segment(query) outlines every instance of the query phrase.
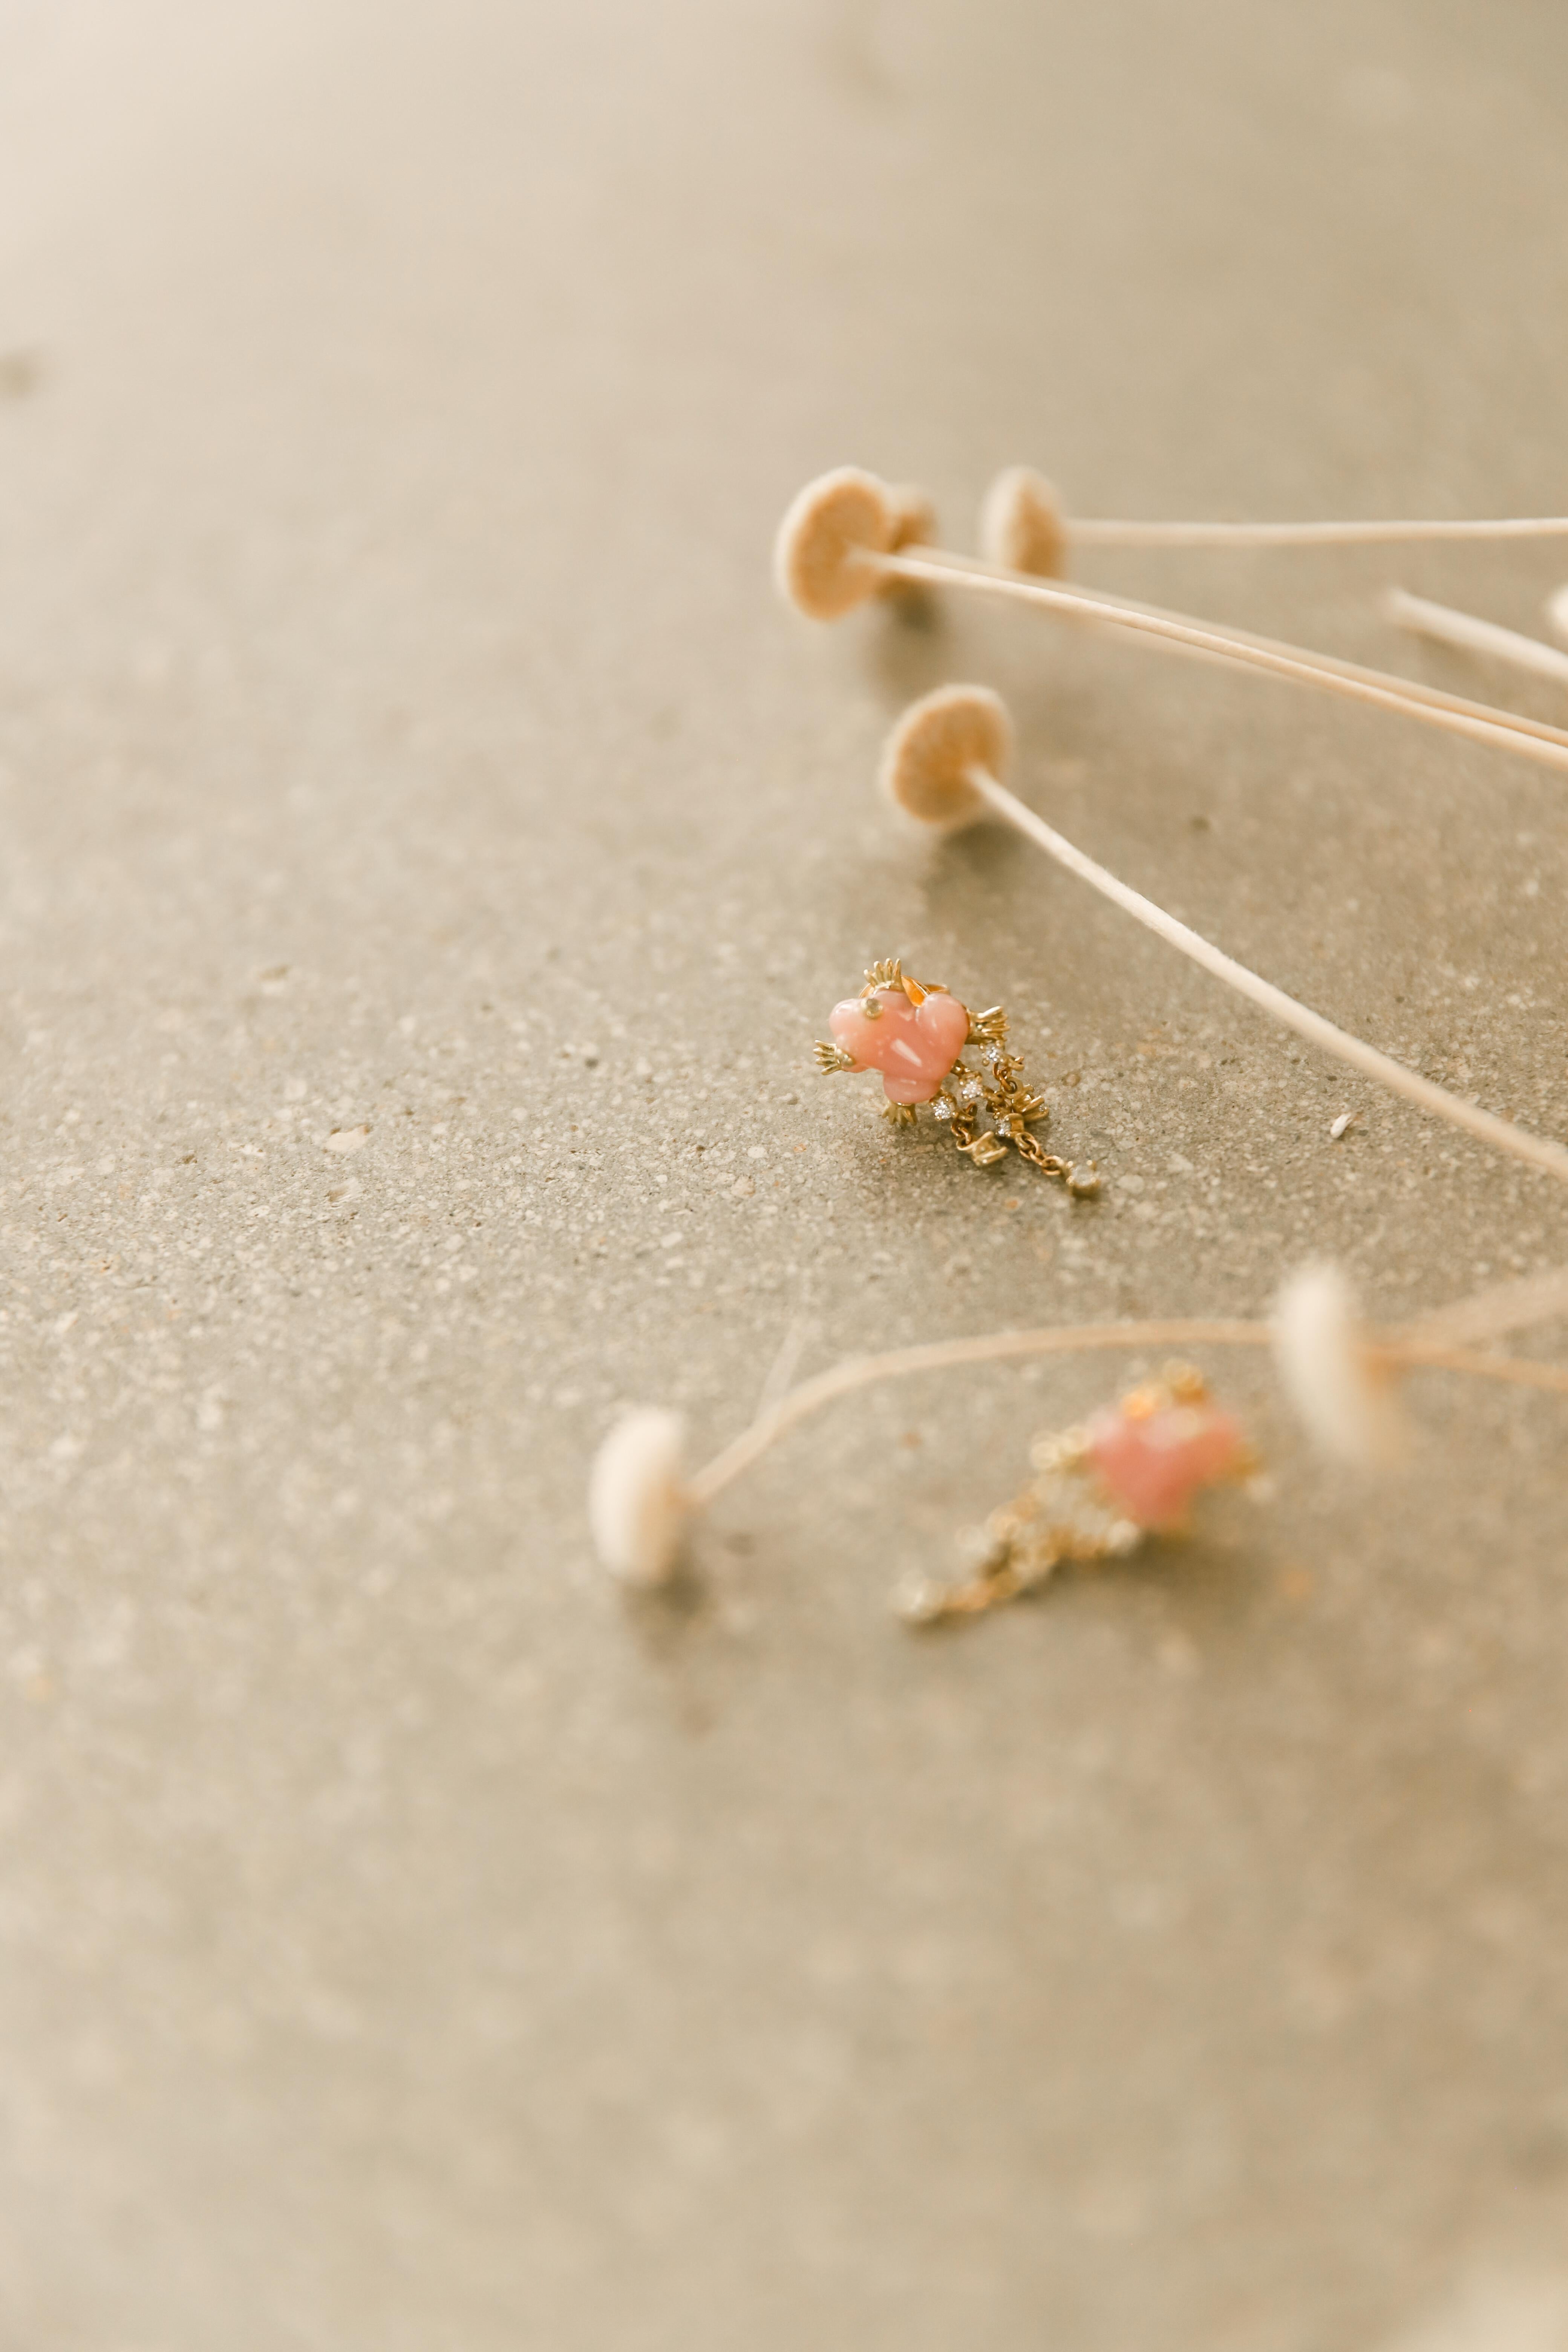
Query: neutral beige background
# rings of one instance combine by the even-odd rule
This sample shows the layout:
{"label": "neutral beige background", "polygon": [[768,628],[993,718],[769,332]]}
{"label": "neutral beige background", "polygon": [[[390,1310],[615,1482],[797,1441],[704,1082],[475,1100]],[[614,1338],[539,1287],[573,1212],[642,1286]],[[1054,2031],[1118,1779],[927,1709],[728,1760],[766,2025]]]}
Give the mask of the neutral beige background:
{"label": "neutral beige background", "polygon": [[[1276,1466],[1274,1509],[1219,1502],[1198,1540],[948,1640],[912,1641],[886,1616],[888,1589],[1016,1483],[1034,1428],[1071,1418],[1115,1381],[1104,1361],[886,1391],[816,1425],[721,1505],[679,1604],[626,1610],[586,1557],[584,1465],[620,1401],[680,1402],[705,1449],[733,1433],[792,1326],[811,1365],[903,1339],[1116,1314],[1260,1311],[1286,1267],[1323,1247],[1392,1315],[1568,1253],[1568,1203],[1320,1066],[1011,840],[905,841],[868,791],[879,735],[908,695],[952,676],[1000,685],[1021,724],[1020,787],[1089,849],[1309,1002],[1500,1110],[1563,1134],[1562,780],[1279,689],[982,613],[814,633],[774,604],[766,551],[798,483],[847,458],[929,484],[959,545],[996,464],[1036,461],[1089,514],[1528,513],[1568,507],[1568,19],[1528,0],[661,2],[0,0],[0,776],[4,782],[0,1685],[0,2338],[8,2352],[1557,2352],[1568,2341],[1563,1417],[1552,1403],[1424,1384],[1416,1472],[1366,1492],[1313,1469],[1254,1361],[1215,1366]],[[1099,1207],[887,1138],[857,1087],[813,1081],[808,1045],[868,956],[897,952],[981,1002],[1003,996],[1057,1095],[1053,1139],[1111,1180]],[[1106,583],[1556,711],[1553,700],[1399,642],[1375,615],[1389,576],[1529,628],[1567,562],[1551,551],[1099,560]]]}

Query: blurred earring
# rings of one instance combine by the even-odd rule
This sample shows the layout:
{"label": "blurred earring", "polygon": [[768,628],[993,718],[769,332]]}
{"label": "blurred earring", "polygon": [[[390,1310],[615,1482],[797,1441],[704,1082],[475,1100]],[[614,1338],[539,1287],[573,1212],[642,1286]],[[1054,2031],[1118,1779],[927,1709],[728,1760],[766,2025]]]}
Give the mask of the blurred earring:
{"label": "blurred earring", "polygon": [[1203,1376],[1190,1365],[1174,1363],[1080,1425],[1040,1439],[1031,1451],[1037,1475],[1011,1503],[997,1509],[963,1541],[969,1572],[957,1583],[919,1580],[899,1596],[900,1612],[917,1626],[976,1615],[1039,1588],[1066,1562],[1094,1564],[1131,1554],[1151,1535],[1184,1529],[1192,1504],[1205,1486],[1252,1478],[1259,1467],[1235,1419],[1216,1404]]}

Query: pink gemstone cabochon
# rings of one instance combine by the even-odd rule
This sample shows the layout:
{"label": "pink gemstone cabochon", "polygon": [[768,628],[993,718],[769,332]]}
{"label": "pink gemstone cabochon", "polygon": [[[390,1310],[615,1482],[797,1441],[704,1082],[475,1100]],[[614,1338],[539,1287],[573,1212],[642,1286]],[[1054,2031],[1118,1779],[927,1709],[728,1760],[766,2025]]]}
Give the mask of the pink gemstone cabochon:
{"label": "pink gemstone cabochon", "polygon": [[970,1021],[966,1009],[948,993],[929,993],[917,1008],[900,989],[874,992],[880,1015],[868,1020],[863,999],[844,1000],[832,1010],[829,1025],[835,1041],[852,1056],[858,1068],[875,1068],[882,1074],[886,1096],[893,1104],[914,1105],[932,1100],[964,1047]]}
{"label": "pink gemstone cabochon", "polygon": [[1117,1408],[1096,1414],[1088,1428],[1089,1453],[1114,1497],[1136,1524],[1152,1528],[1173,1527],[1184,1518],[1193,1497],[1200,1488],[1230,1474],[1242,1455],[1244,1443],[1239,1427],[1229,1415],[1212,1406],[1173,1406],[1142,1418],[1131,1418]]}

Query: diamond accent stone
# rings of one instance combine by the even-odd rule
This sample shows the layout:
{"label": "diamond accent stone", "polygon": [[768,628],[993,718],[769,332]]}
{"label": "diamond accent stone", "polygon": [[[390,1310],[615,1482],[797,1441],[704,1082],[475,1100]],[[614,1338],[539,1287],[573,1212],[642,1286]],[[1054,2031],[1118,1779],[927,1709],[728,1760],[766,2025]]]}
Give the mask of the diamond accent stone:
{"label": "diamond accent stone", "polygon": [[981,1081],[973,1076],[966,1076],[959,1081],[956,1090],[958,1096],[963,1101],[973,1102],[980,1099],[984,1092]]}
{"label": "diamond accent stone", "polygon": [[911,1574],[901,1581],[893,1597],[893,1605],[896,1612],[907,1623],[919,1626],[934,1622],[943,1614],[947,1598],[946,1589],[934,1580]]}
{"label": "diamond accent stone", "polygon": [[951,1121],[954,1114],[954,1104],[946,1095],[938,1097],[932,1107],[935,1118],[941,1121]]}

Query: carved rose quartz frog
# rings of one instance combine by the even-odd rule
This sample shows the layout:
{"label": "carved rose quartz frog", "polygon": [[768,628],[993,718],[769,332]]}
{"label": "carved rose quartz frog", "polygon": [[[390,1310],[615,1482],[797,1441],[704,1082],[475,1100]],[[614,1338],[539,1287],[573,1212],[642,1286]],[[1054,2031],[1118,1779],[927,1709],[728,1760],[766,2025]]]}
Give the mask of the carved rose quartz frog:
{"label": "carved rose quartz frog", "polygon": [[[1095,1192],[1099,1179],[1092,1166],[1076,1167],[1046,1152],[1030,1129],[1048,1117],[1046,1100],[1022,1078],[1023,1062],[1007,1051],[1007,1015],[1000,1005],[973,1014],[940,983],[923,983],[903,973],[899,959],[871,965],[860,995],[835,1005],[829,1023],[833,1042],[816,1046],[816,1066],[825,1075],[876,1070],[882,1077],[885,1115],[901,1128],[914,1125],[917,1106],[927,1105],[975,1166],[992,1166],[1005,1158],[1009,1145],[1034,1166],[1061,1180],[1074,1195]],[[961,1057],[974,1048],[974,1067]]]}
{"label": "carved rose quartz frog", "polygon": [[888,1101],[905,1108],[933,1101],[968,1042],[971,1024],[966,1008],[943,989],[926,990],[908,982],[900,986],[868,989],[860,997],[843,1001],[834,1008],[828,1023],[836,1044],[857,1069],[874,1068],[881,1073]]}

